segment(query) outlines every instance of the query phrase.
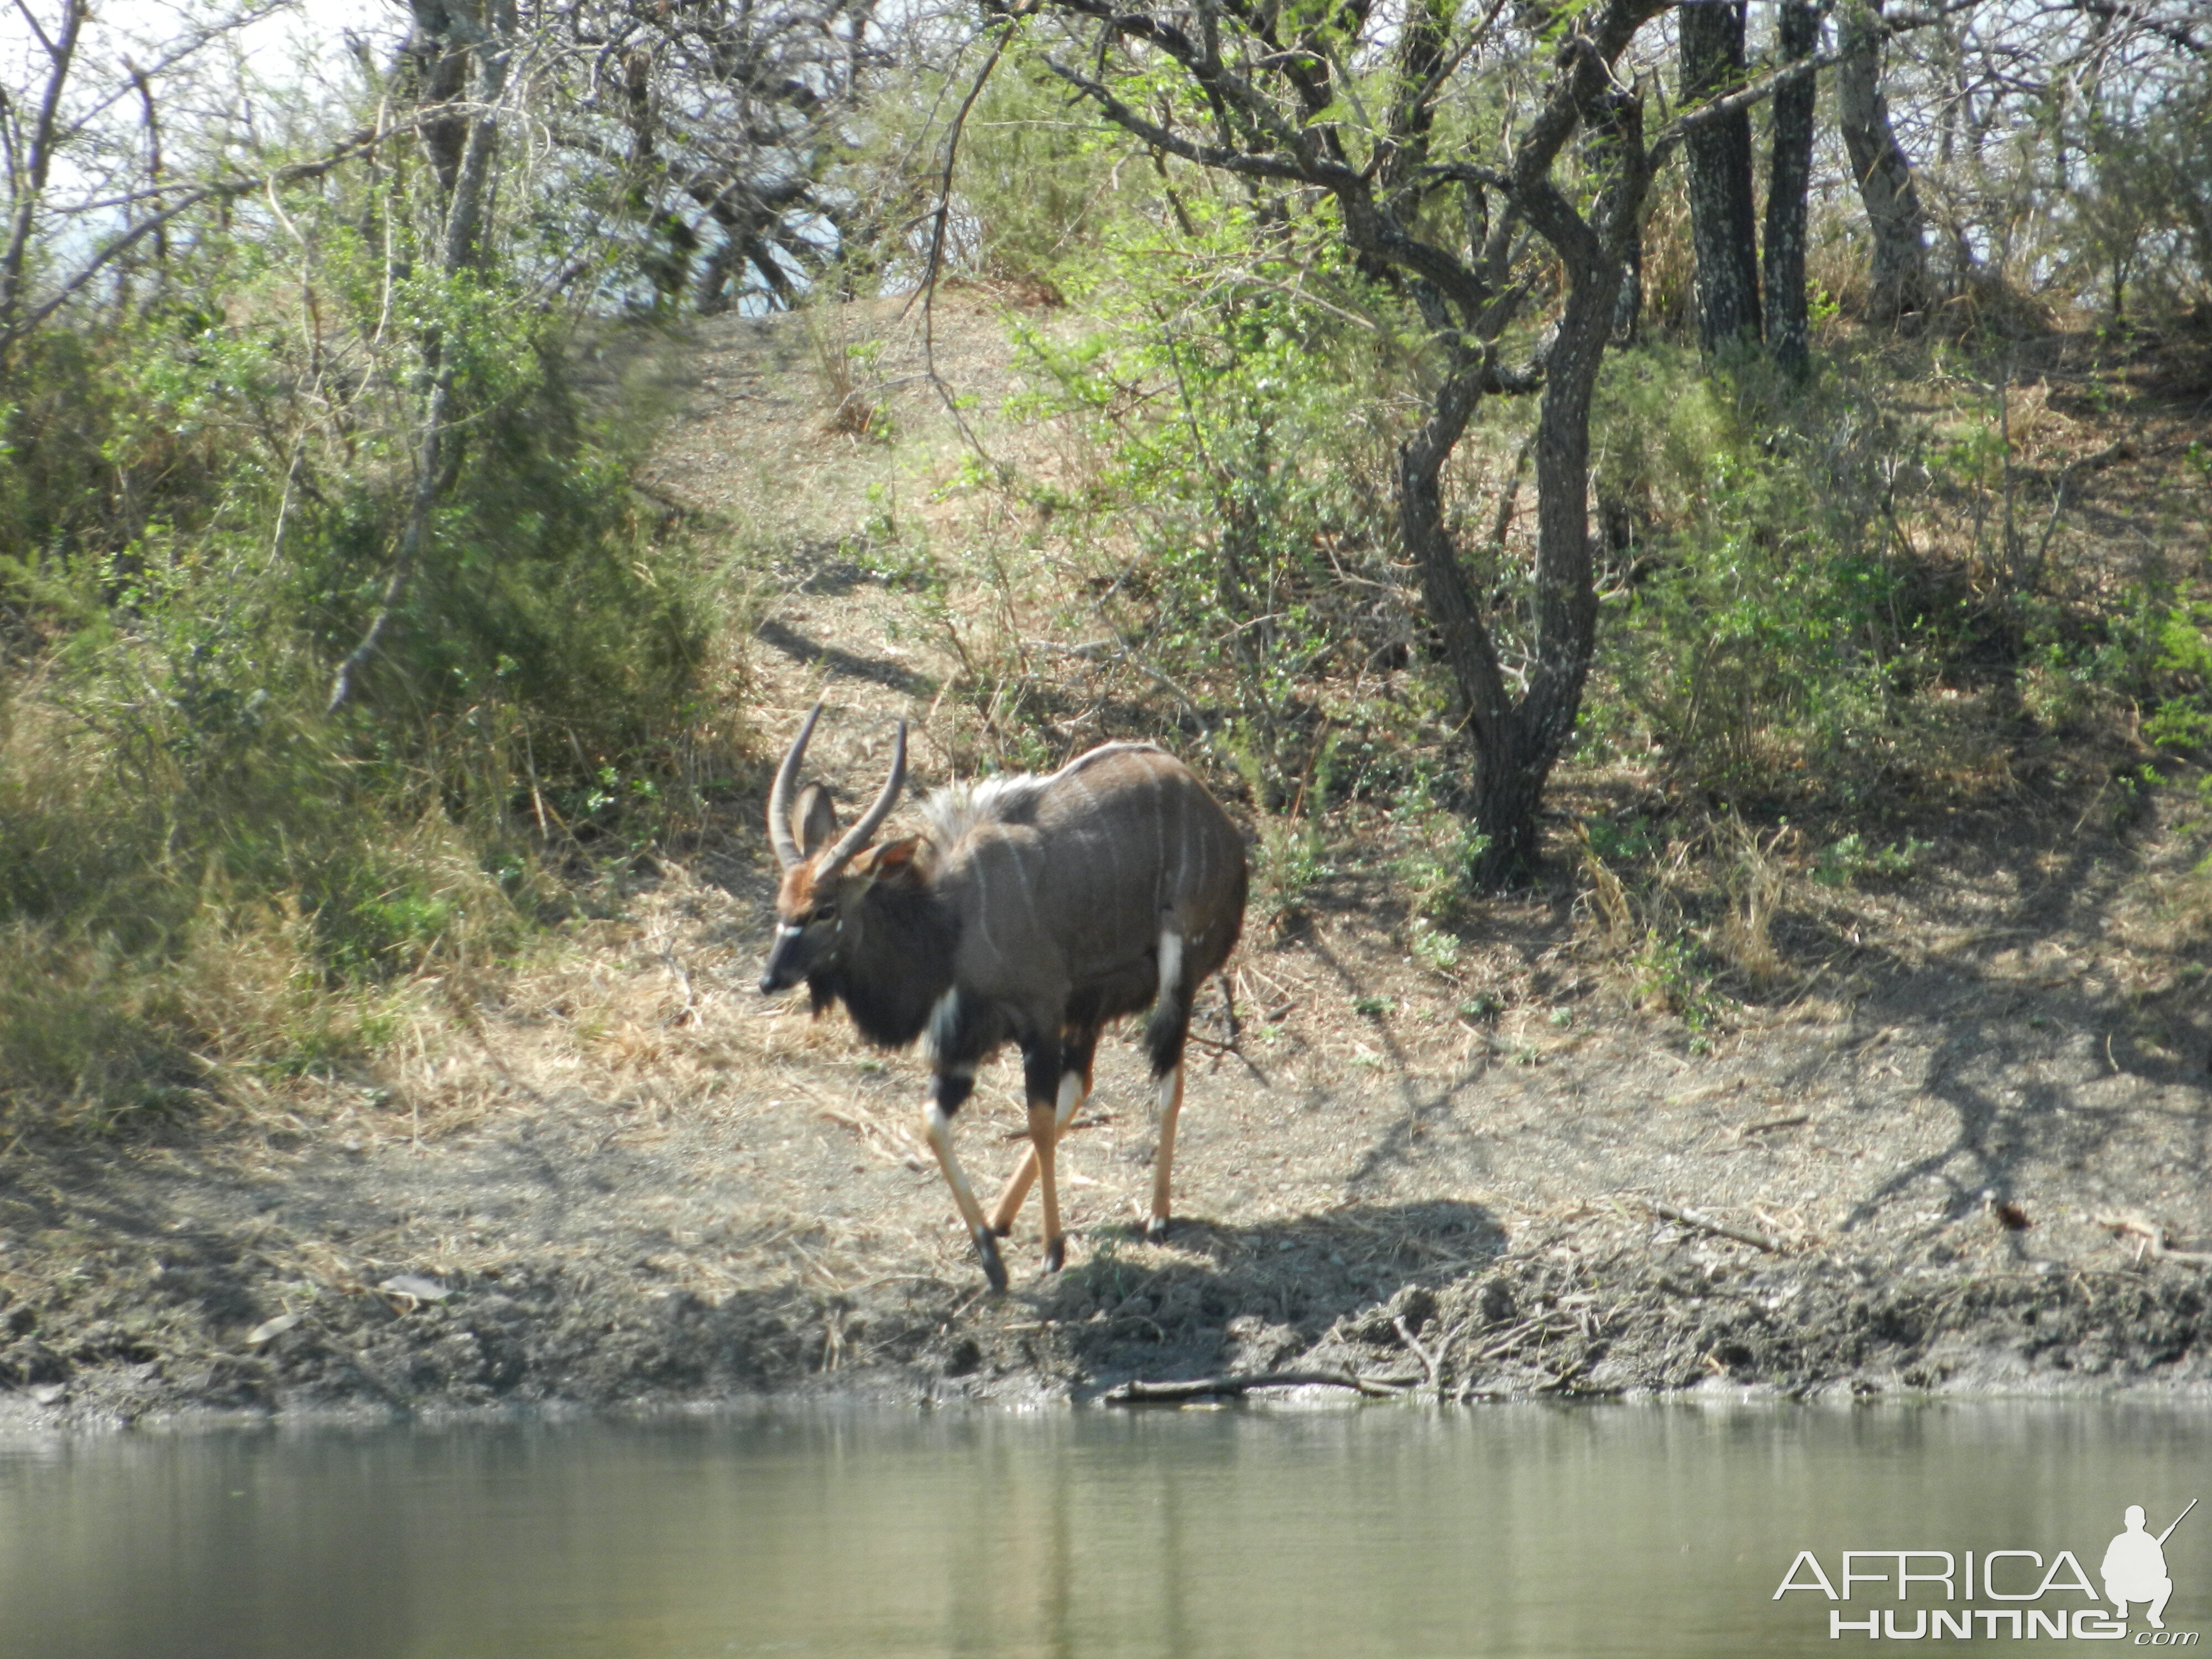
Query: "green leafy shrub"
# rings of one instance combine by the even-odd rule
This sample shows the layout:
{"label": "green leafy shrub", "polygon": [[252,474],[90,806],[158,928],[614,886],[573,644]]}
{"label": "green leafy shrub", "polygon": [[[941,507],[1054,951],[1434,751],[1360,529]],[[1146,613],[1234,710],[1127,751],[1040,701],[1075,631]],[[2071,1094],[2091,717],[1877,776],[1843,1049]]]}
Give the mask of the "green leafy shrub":
{"label": "green leafy shrub", "polygon": [[2212,601],[2180,601],[2166,609],[2154,630],[2153,705],[2143,720],[2143,735],[2153,744],[2198,752],[2212,748]]}
{"label": "green leafy shrub", "polygon": [[235,252],[226,306],[190,303],[191,268],[167,302],[100,334],[50,328],[7,364],[0,417],[11,465],[0,468],[0,1116],[114,1126],[137,1111],[209,1101],[246,1073],[277,1077],[362,1063],[399,1029],[410,982],[436,979],[455,992],[522,946],[538,918],[560,908],[542,851],[612,835],[619,849],[682,814],[720,702],[703,684],[715,645],[703,577],[684,538],[629,490],[629,444],[596,425],[568,377],[560,335],[476,275],[444,294],[402,283],[397,302],[434,320],[470,406],[457,471],[422,559],[351,701],[334,717],[325,712],[333,664],[359,641],[383,600],[410,490],[410,401],[371,375],[337,420],[309,359],[343,346],[345,307],[381,304],[375,292],[351,293],[343,236],[319,271],[333,300],[318,342],[270,318],[276,301],[250,252]]}
{"label": "green leafy shrub", "polygon": [[1814,792],[1848,804],[1911,763],[1916,750],[1944,741],[1935,714],[1914,696],[1972,647],[1974,619],[1955,574],[1918,556],[1897,532],[1889,502],[1897,450],[1911,448],[1909,435],[1866,414],[1872,401],[1843,380],[1799,396],[1748,363],[1733,379],[1705,374],[1687,354],[1653,345],[1612,359],[1601,400],[1598,490],[1619,574],[1610,588],[1587,739],[1613,746],[1654,742],[1686,780],[1721,795]]}
{"label": "green leafy shrub", "polygon": [[1832,887],[1848,887],[1868,877],[1892,879],[1906,878],[1914,873],[1920,860],[1930,850],[1930,843],[1909,837],[1901,842],[1885,846],[1871,843],[1861,833],[1853,831],[1822,849],[1814,860],[1814,879]]}
{"label": "green leafy shrub", "polygon": [[[1201,702],[1261,806],[1279,812],[1310,783],[1322,749],[1354,711],[1333,706],[1326,689],[1358,668],[1410,661],[1411,635],[1403,614],[1374,596],[1387,591],[1393,406],[1375,393],[1395,373],[1391,343],[1357,322],[1358,273],[1335,268],[1327,250],[1271,247],[1246,208],[1184,201],[1179,227],[1135,226],[1109,239],[1091,303],[1106,325],[1072,347],[1030,333],[1021,343],[1041,387],[1034,405],[1085,424],[1097,462],[1084,492],[1054,501],[1055,515],[1079,515],[1133,538],[1136,558],[1097,608],[1098,614]],[[1342,289],[1348,307],[1332,312],[1289,302],[1276,289],[1294,264],[1303,279]]]}

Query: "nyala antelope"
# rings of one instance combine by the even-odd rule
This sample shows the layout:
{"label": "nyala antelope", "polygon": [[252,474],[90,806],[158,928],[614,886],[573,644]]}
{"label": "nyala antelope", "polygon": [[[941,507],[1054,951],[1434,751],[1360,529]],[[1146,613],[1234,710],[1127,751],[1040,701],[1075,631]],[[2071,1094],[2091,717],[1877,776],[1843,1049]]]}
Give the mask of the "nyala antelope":
{"label": "nyala antelope", "polygon": [[[922,803],[923,834],[868,848],[896,803],[904,778],[906,726],[899,724],[889,777],[866,812],[842,834],[825,788],[793,789],[822,707],[817,702],[782,762],[768,803],[768,830],[782,866],[775,933],[759,984],[766,994],[805,981],[816,1014],[842,1000],[865,1040],[898,1048],[927,1034],[933,1068],[926,1109],[926,1133],[994,1289],[1007,1285],[995,1237],[1006,1236],[1032,1183],[1040,1186],[1046,1270],[1058,1271],[1066,1259],[1054,1164],[1055,1142],[1090,1091],[1097,1040],[1107,1022],[1149,1009],[1143,1037],[1159,1093],[1160,1119],[1147,1237],[1161,1237],[1169,1224],[1171,1165],[1191,1006],[1198,988],[1224,965],[1239,936],[1249,877],[1243,841],[1222,809],[1185,765],[1152,744],[1116,742],[1092,750],[1048,776],[1012,775],[937,790]],[[1030,1145],[988,1220],[956,1158],[950,1128],[981,1063],[1010,1040],[1022,1052]]]}

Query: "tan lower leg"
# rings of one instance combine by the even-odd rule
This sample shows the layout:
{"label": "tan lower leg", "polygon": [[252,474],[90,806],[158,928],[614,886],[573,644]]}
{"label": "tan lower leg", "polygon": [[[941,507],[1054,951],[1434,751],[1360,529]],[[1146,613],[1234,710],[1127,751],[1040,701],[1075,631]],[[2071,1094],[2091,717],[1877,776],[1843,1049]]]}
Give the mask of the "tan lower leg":
{"label": "tan lower leg", "polygon": [[951,1120],[932,1101],[925,1109],[925,1133],[954,1197],[957,1207],[975,1241],[988,1275],[997,1288],[1005,1289],[1006,1277],[995,1245],[980,1206],[957,1159],[951,1139]]}
{"label": "tan lower leg", "polygon": [[1008,1234],[1036,1176],[1036,1162],[1034,1146],[1024,1146],[1016,1169],[1000,1194],[992,1211],[990,1224],[993,1231],[1002,1237]]}
{"label": "tan lower leg", "polygon": [[[1009,1233],[1038,1171],[1034,1143],[1024,1147],[1016,1169],[994,1206],[991,1218],[992,1231],[1002,1237]],[[1089,1079],[1070,1073],[1061,1079],[1056,1110],[1056,1130],[1064,1132],[1089,1092]]]}
{"label": "tan lower leg", "polygon": [[1065,1248],[1057,1193],[1055,1151],[1058,1131],[1057,1108],[1038,1102],[1030,1107],[1029,1125],[1036,1160],[1042,1214],[1042,1232],[1047,1271],[1056,1271],[1064,1262]]}
{"label": "tan lower leg", "polygon": [[1157,1237],[1165,1232],[1170,1212],[1171,1172],[1177,1121],[1183,1095],[1183,1069],[1180,1064],[1161,1083],[1159,1128],[1154,1170],[1152,1213],[1146,1229],[1148,1236]]}

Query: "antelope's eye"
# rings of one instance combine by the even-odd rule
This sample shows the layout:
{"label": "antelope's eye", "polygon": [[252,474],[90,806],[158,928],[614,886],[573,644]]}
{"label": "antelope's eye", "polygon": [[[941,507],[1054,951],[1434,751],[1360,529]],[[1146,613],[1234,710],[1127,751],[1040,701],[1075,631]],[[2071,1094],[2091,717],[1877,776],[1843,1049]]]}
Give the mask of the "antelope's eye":
{"label": "antelope's eye", "polygon": [[836,906],[831,903],[824,903],[817,908],[813,914],[813,919],[817,921],[825,921],[832,919],[836,913]]}

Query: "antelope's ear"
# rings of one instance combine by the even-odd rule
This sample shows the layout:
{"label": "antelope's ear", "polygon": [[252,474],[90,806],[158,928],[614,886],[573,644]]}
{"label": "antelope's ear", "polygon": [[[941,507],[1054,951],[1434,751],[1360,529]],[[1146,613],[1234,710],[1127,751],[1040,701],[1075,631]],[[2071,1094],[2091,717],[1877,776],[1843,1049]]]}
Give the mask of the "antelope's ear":
{"label": "antelope's ear", "polygon": [[838,826],[834,804],[828,789],[819,782],[808,784],[799,795],[791,811],[791,828],[804,856],[811,857],[836,836]]}
{"label": "antelope's ear", "polygon": [[921,837],[913,836],[873,848],[856,859],[854,867],[872,880],[881,882],[918,879],[920,871],[915,860]]}

